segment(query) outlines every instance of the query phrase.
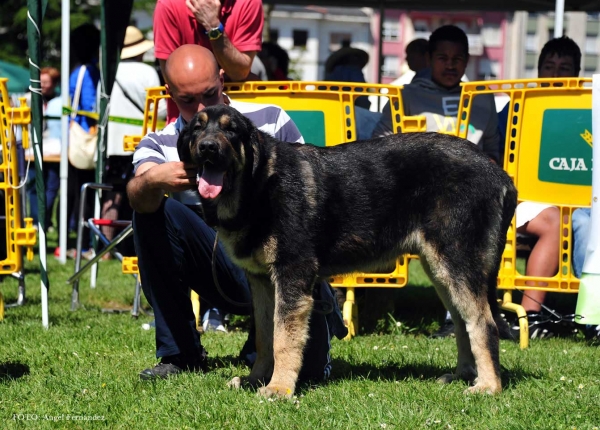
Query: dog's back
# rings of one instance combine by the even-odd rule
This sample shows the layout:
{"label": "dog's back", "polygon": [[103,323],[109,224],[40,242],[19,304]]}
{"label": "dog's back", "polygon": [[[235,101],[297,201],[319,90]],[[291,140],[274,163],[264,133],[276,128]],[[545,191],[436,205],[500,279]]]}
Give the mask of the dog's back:
{"label": "dog's back", "polygon": [[381,267],[406,252],[424,255],[426,243],[444,248],[450,246],[471,249],[478,260],[481,256],[478,244],[485,244],[489,250],[489,239],[498,240],[496,248],[504,244],[507,229],[516,205],[516,190],[506,173],[473,145],[459,138],[433,133],[414,133],[396,135],[328,148],[294,145],[278,145],[272,148],[277,154],[276,158],[286,160],[285,169],[278,169],[279,180],[283,183],[296,183],[307,198],[299,200],[297,195],[281,195],[287,200],[284,207],[295,206],[294,226],[315,246],[322,275],[333,275],[357,269],[357,264],[364,270]]}

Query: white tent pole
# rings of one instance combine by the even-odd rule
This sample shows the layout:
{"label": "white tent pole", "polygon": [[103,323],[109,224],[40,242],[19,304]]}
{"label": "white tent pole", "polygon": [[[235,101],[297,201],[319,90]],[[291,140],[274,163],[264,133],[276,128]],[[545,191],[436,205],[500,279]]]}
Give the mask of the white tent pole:
{"label": "white tent pole", "polygon": [[[66,264],[66,254],[68,231],[67,196],[68,192],[67,188],[68,180],[68,155],[69,115],[63,114],[61,120],[62,130],[60,168],[60,176],[59,237],[59,245],[60,251],[59,260],[61,264]],[[69,87],[70,63],[70,0],[61,0],[61,95],[63,106],[70,106]]]}
{"label": "white tent pole", "polygon": [[[590,230],[588,246],[587,246],[583,272],[591,274],[600,275],[600,169],[596,164],[600,165],[600,74],[593,74],[593,81],[592,125],[593,145],[593,153],[592,157],[594,161],[592,173],[592,202]],[[600,287],[596,284],[596,288]]]}
{"label": "white tent pole", "polygon": [[600,325],[600,170],[597,165],[600,158],[600,74],[594,74],[592,84],[592,115],[593,155],[594,165],[592,171],[592,192],[590,230],[588,235],[589,239],[586,250],[576,309],[576,315],[581,316],[577,322],[581,324]]}
{"label": "white tent pole", "polygon": [[564,30],[564,0],[555,0],[555,19],[554,34],[554,38],[559,38],[563,36]]}

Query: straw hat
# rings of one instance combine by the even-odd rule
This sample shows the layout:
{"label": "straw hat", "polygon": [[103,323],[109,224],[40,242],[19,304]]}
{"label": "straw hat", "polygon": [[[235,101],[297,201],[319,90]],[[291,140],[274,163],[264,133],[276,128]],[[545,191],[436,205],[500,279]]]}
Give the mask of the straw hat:
{"label": "straw hat", "polygon": [[337,51],[336,51],[329,56],[326,61],[325,65],[325,69],[326,73],[330,72],[334,69],[336,65],[346,60],[351,56],[356,63],[361,69],[368,63],[369,59],[369,54],[365,51],[361,49],[355,48],[348,46],[344,46]]}
{"label": "straw hat", "polygon": [[135,57],[146,52],[150,49],[154,47],[154,43],[151,41],[146,39],[141,31],[137,28],[133,26],[128,26],[126,31],[123,48],[121,52],[121,59],[127,59]]}

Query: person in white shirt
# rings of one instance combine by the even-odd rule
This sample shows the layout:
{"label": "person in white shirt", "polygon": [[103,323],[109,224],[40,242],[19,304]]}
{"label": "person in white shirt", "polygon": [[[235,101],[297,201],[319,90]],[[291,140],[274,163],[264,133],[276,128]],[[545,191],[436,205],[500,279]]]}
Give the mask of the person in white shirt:
{"label": "person in white shirt", "polygon": [[[103,182],[115,185],[117,189],[123,188],[128,179],[132,176],[132,161],[133,153],[124,151],[123,144],[125,136],[141,135],[147,88],[161,86],[159,77],[155,68],[143,62],[143,57],[146,52],[154,47],[154,43],[144,37],[143,33],[137,28],[133,26],[127,26],[124,43],[121,53],[121,61],[118,67],[115,82],[112,91],[109,112],[111,119],[108,127],[107,152],[108,160]],[[102,218],[111,219],[131,219],[131,213],[125,201],[127,197],[123,190],[106,193],[102,210]],[[162,119],[166,118],[166,102],[162,99],[158,108],[158,117]],[[110,240],[115,236],[114,227],[102,227],[103,234]],[[104,258],[110,258],[110,254],[106,253]]]}

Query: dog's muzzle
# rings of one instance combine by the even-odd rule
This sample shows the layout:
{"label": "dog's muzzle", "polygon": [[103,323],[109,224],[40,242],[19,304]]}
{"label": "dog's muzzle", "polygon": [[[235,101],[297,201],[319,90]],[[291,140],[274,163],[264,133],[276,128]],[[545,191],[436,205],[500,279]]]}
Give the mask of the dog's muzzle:
{"label": "dog's muzzle", "polygon": [[198,143],[197,152],[198,150],[199,162],[203,163],[208,161],[214,164],[216,163],[219,155],[219,146],[218,142],[214,139],[204,139]]}

